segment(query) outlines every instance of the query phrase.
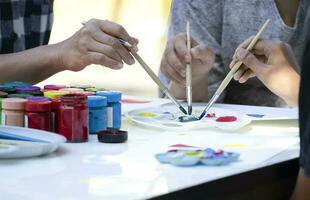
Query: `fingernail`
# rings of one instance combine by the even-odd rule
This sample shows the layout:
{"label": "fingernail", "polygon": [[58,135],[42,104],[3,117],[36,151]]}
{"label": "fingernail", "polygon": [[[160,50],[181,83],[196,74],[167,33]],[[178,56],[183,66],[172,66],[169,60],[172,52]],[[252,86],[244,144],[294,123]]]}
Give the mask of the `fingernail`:
{"label": "fingernail", "polygon": [[188,55],[185,56],[185,61],[186,63],[190,63],[191,61],[191,57]]}
{"label": "fingernail", "polygon": [[123,64],[121,63],[119,63],[115,66],[120,69],[123,68]]}
{"label": "fingernail", "polygon": [[132,59],[129,59],[129,64],[131,65],[135,63],[136,62]]}

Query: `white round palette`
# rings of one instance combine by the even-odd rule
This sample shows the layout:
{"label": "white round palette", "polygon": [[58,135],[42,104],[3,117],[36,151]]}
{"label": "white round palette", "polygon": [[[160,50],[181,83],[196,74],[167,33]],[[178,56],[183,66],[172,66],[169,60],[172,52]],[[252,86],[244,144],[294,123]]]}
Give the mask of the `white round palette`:
{"label": "white round palette", "polygon": [[[160,107],[155,107],[142,109],[132,110],[125,115],[130,118],[134,122],[140,125],[156,128],[167,130],[184,130],[203,129],[212,127],[216,127],[223,130],[232,131],[237,130],[245,126],[251,122],[251,118],[246,115],[240,114],[237,112],[229,109],[219,108],[215,106],[211,108],[208,112],[209,114],[215,113],[216,117],[205,117],[199,121],[187,122],[179,122],[178,118],[183,115],[176,106],[167,104]],[[216,119],[222,116],[234,116],[238,119],[233,122],[217,122]],[[199,117],[204,107],[198,106],[193,108],[193,115]]]}
{"label": "white round palette", "polygon": [[18,158],[38,156],[48,154],[54,152],[58,148],[60,144],[66,142],[66,138],[61,135],[45,131],[27,128],[8,126],[0,126],[0,131],[3,135],[7,134],[15,138],[26,138],[30,140],[38,141],[39,142],[5,139],[0,139],[0,158]]}

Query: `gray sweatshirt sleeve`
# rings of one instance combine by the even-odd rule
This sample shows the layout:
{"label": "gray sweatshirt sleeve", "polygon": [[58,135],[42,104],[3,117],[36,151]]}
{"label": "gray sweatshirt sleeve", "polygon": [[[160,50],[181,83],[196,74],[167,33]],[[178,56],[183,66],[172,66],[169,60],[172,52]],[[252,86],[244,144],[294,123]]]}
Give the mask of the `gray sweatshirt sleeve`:
{"label": "gray sweatshirt sleeve", "polygon": [[[209,85],[208,83],[209,94],[209,98],[213,95],[215,91],[223,79],[225,75],[224,67],[222,66],[221,55],[221,42],[223,7],[223,0],[173,0],[171,9],[170,14],[170,22],[168,36],[168,40],[172,39],[175,36],[179,33],[185,32],[187,19],[191,20],[191,27],[192,37],[199,43],[206,44],[214,51],[216,55],[216,59],[213,67],[209,74],[208,79]],[[169,80],[159,71],[159,76],[164,83],[168,85]]]}

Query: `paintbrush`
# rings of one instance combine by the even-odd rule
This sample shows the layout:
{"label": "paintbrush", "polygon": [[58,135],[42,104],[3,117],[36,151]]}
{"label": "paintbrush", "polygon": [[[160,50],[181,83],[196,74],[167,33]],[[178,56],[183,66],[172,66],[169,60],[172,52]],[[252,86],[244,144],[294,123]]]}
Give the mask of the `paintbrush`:
{"label": "paintbrush", "polygon": [[[240,67],[242,64],[242,62],[240,61],[234,64],[234,65],[221,84],[218,88],[213,96],[210,100],[206,107],[201,114],[199,118],[200,121],[205,115],[211,107],[216,101],[227,86],[232,79],[234,75]],[[269,18],[263,25],[252,40],[246,49],[249,51],[253,48],[259,39],[261,35],[265,30],[270,21]]]}
{"label": "paintbrush", "polygon": [[[186,66],[186,94],[188,106],[188,115],[191,115],[192,113],[192,67],[190,63],[187,63]],[[187,41],[187,49],[189,54],[190,54],[191,44],[190,27],[190,23],[188,20],[186,25]]]}

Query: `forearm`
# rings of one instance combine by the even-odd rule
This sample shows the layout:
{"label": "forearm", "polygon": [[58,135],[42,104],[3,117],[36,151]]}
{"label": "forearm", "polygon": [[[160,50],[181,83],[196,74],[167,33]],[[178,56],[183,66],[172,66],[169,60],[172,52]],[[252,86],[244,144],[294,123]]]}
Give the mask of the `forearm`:
{"label": "forearm", "polygon": [[63,70],[58,57],[58,44],[53,45],[48,45],[35,48],[16,53],[8,54],[4,54],[0,55],[0,82],[17,81],[23,81],[28,82],[34,84],[39,82],[53,75],[54,74]]}
{"label": "forearm", "polygon": [[[205,76],[197,77],[193,80],[192,85],[192,100],[195,102],[202,102],[207,101],[208,97],[208,79],[206,74]],[[169,89],[176,98],[181,99],[186,99],[186,87],[171,81],[169,85]]]}

